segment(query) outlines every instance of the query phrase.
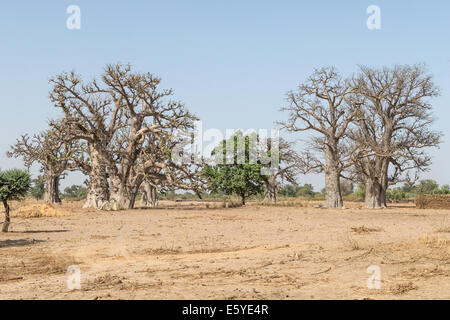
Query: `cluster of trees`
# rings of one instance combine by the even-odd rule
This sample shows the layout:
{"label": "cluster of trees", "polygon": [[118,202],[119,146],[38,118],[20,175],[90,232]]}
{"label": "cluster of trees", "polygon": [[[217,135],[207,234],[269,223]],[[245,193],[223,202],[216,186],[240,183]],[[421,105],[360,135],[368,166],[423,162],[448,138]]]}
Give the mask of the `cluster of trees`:
{"label": "cluster of trees", "polygon": [[[295,187],[298,174],[325,173],[325,206],[332,208],[342,208],[342,196],[353,192],[354,186],[358,185],[356,192],[363,192],[367,208],[385,207],[390,187],[400,182],[414,183],[421,171],[426,171],[432,161],[425,148],[439,146],[442,134],[432,130],[431,100],[440,93],[423,65],[409,65],[378,69],[360,66],[358,72],[350,77],[344,77],[333,67],[318,69],[303,83],[287,94],[287,106],[281,109],[288,114],[287,120],[278,122],[281,128],[296,133],[307,141],[307,151],[297,154],[293,144],[282,139],[264,139],[256,135],[237,132],[214,149],[215,164],[195,161],[180,162],[173,158],[174,153],[184,158],[193,159],[196,153],[183,148],[183,142],[192,139],[195,118],[182,103],[171,99],[173,90],[160,88],[161,79],[149,73],[132,72],[130,65],[107,65],[100,77],[87,82],[74,72],[60,74],[50,80],[51,87],[50,98],[63,117],[51,121],[48,129],[32,136],[24,135],[12,146],[8,156],[22,158],[28,168],[34,163],[40,164],[43,179],[34,182],[41,188],[33,188],[33,192],[43,192],[46,202],[61,203],[59,182],[68,171],[79,170],[88,176],[85,207],[114,210],[134,207],[137,193],[141,191],[143,204],[149,206],[157,205],[157,191],[166,193],[178,189],[190,190],[199,196],[206,190],[238,195],[244,205],[247,197],[263,192],[265,198],[275,202],[280,186],[288,182],[293,185],[283,192],[306,196],[315,194],[310,185]],[[80,190],[66,190],[66,194],[78,194]],[[258,154],[257,161],[252,161],[254,154]],[[272,167],[274,158],[278,166]],[[184,136],[176,135],[181,130]]]}
{"label": "cluster of trees", "polygon": [[344,77],[334,68],[316,69],[309,79],[287,95],[288,105],[281,110],[289,113],[289,119],[279,124],[290,132],[308,132],[309,151],[302,154],[302,172],[323,172],[325,176],[325,203],[327,207],[337,208],[342,207],[342,195],[340,180],[344,178],[358,184],[364,184],[366,208],[386,207],[387,191],[389,187],[403,181],[408,182],[414,181],[420,172],[426,171],[431,163],[431,158],[426,152],[426,148],[438,146],[441,140],[441,133],[432,130],[429,126],[433,123],[431,100],[440,93],[424,65],[405,65],[379,69],[360,66],[358,72],[350,77]]}
{"label": "cluster of trees", "polygon": [[404,183],[403,186],[394,188],[389,188],[387,194],[388,200],[393,201],[397,201],[412,198],[419,194],[432,194],[441,195],[450,194],[450,185],[444,185],[440,187],[436,181],[427,179],[425,180],[421,180],[418,184]]}
{"label": "cluster of trees", "polygon": [[[79,185],[73,185],[65,188],[64,191],[59,193],[59,198],[62,199],[70,198],[71,199],[87,199],[87,188],[83,186]],[[29,193],[32,198],[40,200],[44,199],[45,191],[45,180],[43,176],[39,175],[37,178],[32,180],[31,188]]]}
{"label": "cluster of trees", "polygon": [[228,195],[235,194],[241,198],[241,202],[244,206],[247,197],[261,193],[264,193],[264,198],[274,202],[277,198],[277,192],[279,188],[283,183],[288,182],[295,183],[299,170],[299,159],[298,155],[293,148],[293,144],[288,142],[281,138],[262,138],[255,133],[244,135],[241,131],[237,131],[228,139],[223,141],[213,150],[212,155],[215,156],[215,165],[206,165],[203,170],[208,183],[208,188],[212,193],[222,192]]}
{"label": "cluster of trees", "polygon": [[[140,189],[145,195],[146,204],[155,204],[155,188],[166,189],[188,189],[201,192],[204,182],[198,165],[181,165],[172,159],[172,151],[181,145],[185,137],[189,138],[196,117],[188,111],[182,103],[171,99],[174,92],[170,89],[160,89],[161,79],[149,73],[132,72],[130,65],[107,65],[101,77],[87,82],[74,72],[60,74],[50,80],[51,87],[50,99],[63,114],[61,118],[51,121],[48,129],[32,136],[24,135],[12,146],[8,156],[22,158],[28,168],[34,163],[39,163],[44,179],[44,199],[50,203],[60,203],[59,181],[67,171],[79,170],[89,177],[86,183],[88,188],[85,207],[114,210],[134,207],[136,195]],[[175,136],[175,130],[182,130],[186,136]]]}

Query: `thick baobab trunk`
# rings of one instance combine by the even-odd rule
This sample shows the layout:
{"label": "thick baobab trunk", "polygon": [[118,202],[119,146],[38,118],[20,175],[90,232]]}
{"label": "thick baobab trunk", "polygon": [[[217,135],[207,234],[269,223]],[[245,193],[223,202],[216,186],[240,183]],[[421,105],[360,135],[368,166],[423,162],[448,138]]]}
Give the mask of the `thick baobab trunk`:
{"label": "thick baobab trunk", "polygon": [[[381,185],[378,181],[378,179],[374,179],[368,178],[365,183],[365,207],[374,209],[375,208],[382,208],[386,207],[385,198],[385,192],[383,192],[383,189]],[[384,201],[383,198],[383,193],[384,195]]]}
{"label": "thick baobab trunk", "polygon": [[132,183],[126,184],[122,183],[118,177],[113,177],[109,180],[111,180],[111,191],[109,205],[109,210],[114,210],[133,209],[135,205],[135,199],[142,182],[142,179],[137,179]]}
{"label": "thick baobab trunk", "polygon": [[98,152],[94,148],[90,146],[91,170],[89,173],[88,191],[87,196],[85,203],[83,207],[86,208],[94,208],[102,210],[108,209],[109,201],[109,186],[107,177],[107,173],[105,164],[101,161]]}
{"label": "thick baobab trunk", "polygon": [[8,203],[5,199],[3,202],[3,203],[5,210],[5,219],[2,228],[2,232],[8,232],[9,227],[10,223],[10,208]]}
{"label": "thick baobab trunk", "polygon": [[59,196],[59,184],[60,176],[59,176],[50,175],[46,176],[44,200],[46,203],[53,204],[60,204],[61,200]]}
{"label": "thick baobab trunk", "polygon": [[325,173],[325,207],[330,208],[343,208],[343,202],[340,187],[340,174],[335,171],[331,170]]}
{"label": "thick baobab trunk", "polygon": [[137,196],[137,190],[125,190],[125,188],[120,188],[114,191],[112,190],[109,203],[109,208],[112,210],[116,210],[133,209],[135,204],[136,194]]}
{"label": "thick baobab trunk", "polygon": [[151,185],[147,182],[143,182],[142,187],[141,185],[142,194],[141,205],[145,207],[153,207],[157,206],[157,189],[153,186]]}
{"label": "thick baobab trunk", "polygon": [[275,202],[276,202],[277,198],[276,197],[276,184],[270,179],[264,182],[264,199],[268,201]]}
{"label": "thick baobab trunk", "polygon": [[336,154],[331,151],[327,151],[326,154],[325,182],[325,207],[330,208],[343,208],[343,203],[340,186],[340,173],[338,167],[338,163],[336,158]]}

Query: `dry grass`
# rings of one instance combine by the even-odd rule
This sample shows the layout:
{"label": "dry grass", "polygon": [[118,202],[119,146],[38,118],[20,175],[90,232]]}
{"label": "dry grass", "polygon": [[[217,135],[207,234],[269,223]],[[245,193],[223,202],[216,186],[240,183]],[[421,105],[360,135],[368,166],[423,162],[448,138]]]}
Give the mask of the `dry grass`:
{"label": "dry grass", "polygon": [[218,209],[231,208],[235,208],[242,207],[243,206],[240,200],[230,199],[228,199],[221,202],[214,202],[206,203],[205,206],[206,209]]}
{"label": "dry grass", "polygon": [[366,227],[363,225],[364,226],[356,227],[352,227],[351,230],[356,233],[359,234],[366,234],[375,232],[379,232],[384,231],[380,228],[370,228]]}
{"label": "dry grass", "polygon": [[349,232],[348,233],[347,231],[346,236],[344,239],[344,244],[349,247],[354,251],[361,250],[362,248],[357,240],[353,238]]}
{"label": "dry grass", "polygon": [[31,275],[40,275],[40,276],[66,273],[69,266],[78,264],[76,260],[72,257],[55,256],[43,254],[43,255],[31,257],[24,256],[21,260],[7,261],[2,261],[0,269],[0,282],[9,281],[19,278],[23,279],[24,278]]}
{"label": "dry grass", "polygon": [[[29,219],[17,216],[14,232],[0,235],[0,298],[37,299],[235,299],[426,299],[449,299],[450,293],[445,286],[450,275],[450,233],[436,231],[448,227],[447,220],[442,221],[449,212],[442,210],[427,210],[425,216],[414,216],[417,210],[404,204],[381,210],[361,210],[355,204],[346,204],[347,210],[315,208],[319,203],[313,202],[296,206],[264,206],[254,201],[241,208],[209,210],[203,208],[207,202],[183,203],[177,208],[175,202],[166,201],[156,210],[131,210],[101,214],[97,212],[77,214],[76,210],[69,216]],[[66,273],[68,265],[79,265],[82,273],[81,290],[68,291],[65,285]],[[382,273],[382,290],[369,290],[365,285],[368,275],[365,270],[371,265],[379,266]]]}
{"label": "dry grass", "polygon": [[[52,205],[44,203],[43,201],[31,199],[27,199],[23,201],[11,201],[10,205],[11,209],[11,217],[35,218],[44,217],[59,217],[72,215],[78,213],[90,211],[88,210],[81,209],[81,201],[71,201],[65,200],[60,204],[52,204]],[[4,211],[3,209],[0,210]]]}
{"label": "dry grass", "polygon": [[412,283],[414,282],[409,282],[405,283],[395,284],[390,287],[390,292],[395,295],[401,295],[413,290],[417,290],[418,288],[417,286]]}

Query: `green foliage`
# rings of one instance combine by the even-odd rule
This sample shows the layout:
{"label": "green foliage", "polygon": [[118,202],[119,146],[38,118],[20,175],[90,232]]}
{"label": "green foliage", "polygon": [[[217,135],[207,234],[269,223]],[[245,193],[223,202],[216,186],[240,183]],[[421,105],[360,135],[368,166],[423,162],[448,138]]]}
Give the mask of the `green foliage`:
{"label": "green foliage", "polygon": [[445,185],[440,188],[435,188],[432,193],[438,195],[443,195],[450,194],[450,189],[448,185]]}
{"label": "green foliage", "polygon": [[420,181],[418,186],[414,188],[414,191],[418,194],[432,194],[434,190],[439,189],[439,186],[437,182],[436,181],[427,179],[428,180],[422,180]]}
{"label": "green foliage", "polygon": [[30,193],[33,198],[38,200],[42,199],[45,193],[45,186],[44,177],[40,175],[37,178],[32,180],[32,186],[30,190]]}
{"label": "green foliage", "polygon": [[16,169],[9,170],[0,172],[0,201],[6,202],[12,200],[22,200],[27,194],[30,188],[31,184],[31,175],[27,172],[22,170]]}
{"label": "green foliage", "polygon": [[353,194],[357,199],[364,199],[365,197],[365,185],[363,184],[358,184],[357,188],[356,189]]}
{"label": "green foliage", "polygon": [[311,198],[315,196],[316,193],[314,192],[313,187],[311,184],[306,184],[304,185],[298,189],[297,194],[298,197],[307,197]]}
{"label": "green foliage", "polygon": [[394,202],[406,199],[407,195],[407,193],[403,191],[403,188],[388,188],[386,192],[386,196],[387,200]]}
{"label": "green foliage", "polygon": [[222,192],[228,195],[235,194],[242,198],[242,203],[245,204],[245,198],[259,193],[263,191],[263,184],[264,178],[261,174],[261,164],[257,163],[256,164],[250,163],[250,138],[248,135],[244,137],[243,132],[239,131],[227,140],[223,140],[221,144],[213,150],[212,155],[216,155],[216,163],[220,163],[213,166],[205,166],[204,172],[209,181],[210,191],[214,193]]}
{"label": "green foliage", "polygon": [[403,192],[407,193],[411,193],[415,190],[412,189],[414,189],[414,185],[411,183],[404,183],[402,187],[401,188]]}
{"label": "green foliage", "polygon": [[64,189],[64,193],[61,194],[61,198],[84,199],[87,197],[87,188],[84,187],[79,185],[73,185],[69,187],[67,187]]}
{"label": "green foliage", "polygon": [[287,197],[296,197],[298,190],[299,192],[300,187],[292,184],[288,184],[279,189],[278,193],[280,196]]}

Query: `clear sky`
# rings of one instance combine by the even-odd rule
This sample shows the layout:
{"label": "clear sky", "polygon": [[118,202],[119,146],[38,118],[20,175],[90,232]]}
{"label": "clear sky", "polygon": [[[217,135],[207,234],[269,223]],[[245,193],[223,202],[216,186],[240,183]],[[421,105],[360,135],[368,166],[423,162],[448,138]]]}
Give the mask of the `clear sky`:
{"label": "clear sky", "polygon": [[[434,100],[435,128],[444,132],[444,142],[439,150],[433,151],[434,161],[431,172],[426,175],[442,184],[450,183],[450,172],[448,164],[450,157],[450,40],[450,0],[420,1],[403,0],[389,1],[374,0],[310,1],[247,1],[194,1],[30,1],[17,0],[0,2],[0,168],[24,167],[20,160],[6,159],[5,152],[20,134],[33,133],[46,128],[47,120],[59,115],[48,99],[48,78],[61,72],[74,69],[88,78],[98,75],[107,63],[130,62],[137,70],[154,72],[163,78],[163,86],[173,88],[177,98],[185,102],[188,108],[202,118],[204,128],[256,128],[273,128],[275,120],[281,120],[285,116],[277,110],[284,105],[284,94],[306,78],[315,67],[333,65],[346,75],[354,72],[358,63],[373,66],[426,62],[443,94]],[[81,30],[70,30],[66,27],[67,7],[72,4],[81,7]],[[381,8],[381,30],[369,30],[365,23],[369,16],[365,11],[370,4]],[[311,182],[319,189],[323,186],[323,176],[307,176],[301,183]],[[78,175],[71,175],[62,184],[80,183],[83,179]]]}

